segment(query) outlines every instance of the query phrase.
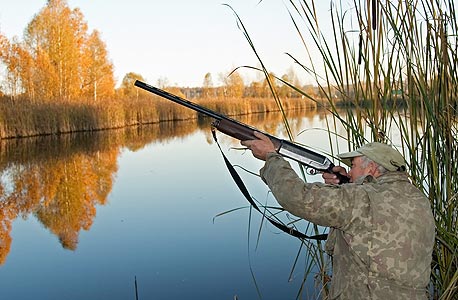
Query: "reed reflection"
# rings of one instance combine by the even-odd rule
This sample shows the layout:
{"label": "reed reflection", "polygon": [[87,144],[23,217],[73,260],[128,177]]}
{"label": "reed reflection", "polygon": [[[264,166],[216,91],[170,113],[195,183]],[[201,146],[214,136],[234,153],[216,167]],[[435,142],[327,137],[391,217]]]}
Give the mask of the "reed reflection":
{"label": "reed reflection", "polygon": [[[199,129],[206,133],[208,143],[213,143],[210,129],[212,120],[206,118],[179,122],[166,122],[145,126],[97,132],[31,138],[0,141],[0,264],[5,263],[13,239],[11,235],[13,221],[19,217],[28,218],[31,214],[47,229],[58,238],[63,248],[70,250],[77,249],[80,230],[90,230],[96,216],[97,209],[104,206],[113,187],[115,176],[118,170],[117,160],[123,147],[135,152],[151,143],[165,143],[170,139],[183,138]],[[286,134],[282,125],[282,116],[277,113],[240,115],[236,119],[273,134]],[[305,116],[303,112],[291,112],[288,117],[296,132],[302,129],[302,121]],[[239,143],[228,137],[222,137],[226,143]],[[309,118],[317,115],[312,111]]]}

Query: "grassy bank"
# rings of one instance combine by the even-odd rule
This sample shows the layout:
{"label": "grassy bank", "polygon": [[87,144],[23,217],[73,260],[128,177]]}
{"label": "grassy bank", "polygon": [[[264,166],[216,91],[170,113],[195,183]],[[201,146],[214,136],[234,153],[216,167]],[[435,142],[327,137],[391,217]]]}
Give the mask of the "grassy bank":
{"label": "grassy bank", "polygon": [[[160,98],[156,96],[145,96],[138,99],[121,99],[100,101],[96,103],[87,102],[73,103],[33,103],[24,99],[12,101],[4,98],[0,102],[0,139],[44,135],[110,129],[143,124],[151,124],[163,121],[197,119],[197,113],[189,109]],[[208,99],[196,100],[196,103],[218,112],[231,116],[274,111],[279,111],[278,107],[273,99],[265,98],[244,98],[242,99]],[[316,104],[311,101],[305,101],[295,98],[283,100],[285,110],[295,110],[316,109]]]}

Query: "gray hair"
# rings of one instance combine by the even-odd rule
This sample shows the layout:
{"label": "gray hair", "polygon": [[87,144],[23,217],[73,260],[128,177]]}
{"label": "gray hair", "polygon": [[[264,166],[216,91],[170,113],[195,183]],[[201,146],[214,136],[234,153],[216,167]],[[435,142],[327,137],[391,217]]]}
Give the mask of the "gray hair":
{"label": "gray hair", "polygon": [[372,162],[376,164],[377,165],[377,169],[380,174],[383,174],[389,171],[386,168],[379,164],[367,157],[368,156],[363,155],[362,157],[361,155],[361,164],[363,168],[365,168],[369,165],[368,164]]}

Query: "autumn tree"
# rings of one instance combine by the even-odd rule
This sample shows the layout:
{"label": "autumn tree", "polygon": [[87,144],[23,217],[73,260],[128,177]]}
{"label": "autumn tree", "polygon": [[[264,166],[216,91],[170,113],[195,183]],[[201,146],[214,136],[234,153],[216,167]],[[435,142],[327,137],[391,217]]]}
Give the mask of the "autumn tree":
{"label": "autumn tree", "polygon": [[289,86],[293,86],[299,88],[300,88],[300,84],[299,80],[292,67],[290,67],[287,72],[281,78],[281,80],[279,84],[279,91],[278,89],[279,96],[284,97],[290,98],[295,97],[299,97],[298,93],[292,88]]}
{"label": "autumn tree", "polygon": [[212,76],[210,72],[209,72],[205,74],[203,82],[203,96],[208,98],[209,97],[215,96],[214,92],[212,92],[213,88],[213,81]]}
{"label": "autumn tree", "polygon": [[164,89],[171,86],[170,82],[168,78],[164,76],[162,76],[157,79],[157,86],[162,89]]}
{"label": "autumn tree", "polygon": [[248,91],[248,96],[254,98],[261,97],[262,93],[262,83],[258,81],[252,81],[250,84]]}
{"label": "autumn tree", "polygon": [[223,83],[224,89],[224,96],[226,97],[239,98],[243,97],[245,85],[242,76],[237,71],[233,71],[227,76],[220,74],[220,78]]}
{"label": "autumn tree", "polygon": [[4,53],[6,53],[7,49],[9,48],[8,46],[9,42],[7,38],[0,32],[0,57],[3,57]]}
{"label": "autumn tree", "polygon": [[139,90],[141,89],[135,87],[134,84],[136,80],[145,81],[143,77],[139,74],[132,72],[128,72],[124,77],[118,90],[118,92],[121,97],[133,99],[134,98],[138,98],[141,93],[145,94],[143,90]]}
{"label": "autumn tree", "polygon": [[266,78],[262,81],[261,88],[261,97],[271,97],[272,93],[272,89],[277,91],[278,87],[276,76],[275,74],[271,72],[271,73],[268,74],[268,79]]}
{"label": "autumn tree", "polygon": [[45,101],[58,100],[69,100],[74,101],[86,96],[95,99],[112,96],[114,89],[113,67],[108,58],[106,47],[97,31],[88,34],[88,28],[82,13],[78,8],[70,9],[65,0],[48,0],[46,6],[38,13],[34,17],[25,29],[22,43],[17,42],[9,43],[7,50],[3,49],[0,57],[7,67],[7,81],[13,96],[22,93],[33,100]]}
{"label": "autumn tree", "polygon": [[51,88],[50,95],[43,95],[40,93],[36,96],[69,99],[74,99],[80,96],[82,81],[80,74],[81,68],[81,49],[84,42],[87,29],[87,25],[79,9],[71,10],[65,0],[49,0],[46,6],[34,17],[25,30],[24,39],[25,44],[37,63],[34,67],[37,72],[41,66],[46,74],[49,71],[54,73],[52,77],[42,76],[36,76],[37,83],[44,83],[44,85]]}
{"label": "autumn tree", "polygon": [[320,94],[318,88],[310,84],[308,85],[306,85],[301,88],[302,92],[308,96],[309,97],[316,99],[320,97]]}
{"label": "autumn tree", "polygon": [[99,32],[96,29],[88,38],[86,44],[83,50],[82,74],[83,82],[82,89],[83,87],[83,94],[91,98],[95,101],[99,98],[106,98],[113,96],[115,84],[113,74],[113,66],[108,57],[108,53],[106,49],[105,43],[101,40]]}
{"label": "autumn tree", "polygon": [[13,96],[13,98],[20,93],[20,78],[21,70],[29,61],[28,56],[24,58],[25,51],[23,51],[20,45],[17,41],[10,42],[5,36],[0,34],[0,59],[6,67],[6,92]]}

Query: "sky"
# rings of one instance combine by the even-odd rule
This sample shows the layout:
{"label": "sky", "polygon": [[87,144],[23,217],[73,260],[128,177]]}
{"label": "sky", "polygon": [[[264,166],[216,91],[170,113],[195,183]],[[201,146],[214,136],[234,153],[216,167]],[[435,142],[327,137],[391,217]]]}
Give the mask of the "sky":
{"label": "sky", "polygon": [[[233,11],[223,4],[229,4],[242,20],[256,48],[268,70],[280,76],[288,72],[295,64],[285,53],[290,53],[307,61],[306,52],[294,28],[284,0],[276,0],[229,0],[131,0],[127,1],[113,0],[66,0],[70,8],[80,8],[89,27],[89,32],[95,29],[101,33],[101,38],[105,42],[115,70],[115,78],[118,85],[127,72],[135,72],[144,77],[147,82],[155,84],[162,79],[172,85],[193,87],[202,85],[205,74],[210,72],[216,85],[221,75],[225,76],[234,68],[247,65],[255,67],[259,64],[245,37],[238,27]],[[47,0],[0,0],[0,31],[10,39],[15,36],[22,40],[24,30],[33,17],[45,6]],[[329,15],[330,0],[316,1],[318,11],[323,14],[322,19]],[[242,75],[246,82],[263,78],[260,74],[244,67]],[[310,79],[299,73],[298,76],[303,83],[308,83]]]}

